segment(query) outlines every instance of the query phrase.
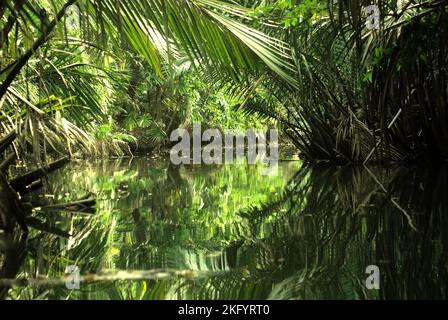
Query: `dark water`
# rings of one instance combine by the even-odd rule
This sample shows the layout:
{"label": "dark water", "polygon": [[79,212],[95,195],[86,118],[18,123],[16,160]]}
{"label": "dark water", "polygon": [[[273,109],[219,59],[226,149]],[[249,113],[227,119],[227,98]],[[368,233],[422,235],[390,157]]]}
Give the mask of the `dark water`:
{"label": "dark water", "polygon": [[[307,167],[298,162],[281,162],[277,175],[262,176],[259,167],[245,164],[228,166],[172,166],[166,161],[138,158],[112,161],[86,161],[76,162],[51,176],[42,191],[34,195],[34,200],[55,203],[79,199],[91,191],[98,200],[95,213],[37,212],[36,216],[46,221],[49,232],[33,231],[26,241],[10,240],[27,248],[22,260],[12,255],[21,265],[17,278],[30,278],[30,284],[18,283],[6,294],[11,299],[248,299],[384,299],[447,298],[448,266],[448,169],[370,168],[341,168],[326,166]],[[77,265],[83,278],[79,290],[68,290],[64,283],[52,283],[52,279],[61,279],[68,265]],[[380,271],[379,290],[366,288],[366,269],[368,265],[377,265]],[[67,239],[63,237],[65,231],[72,235]]]}

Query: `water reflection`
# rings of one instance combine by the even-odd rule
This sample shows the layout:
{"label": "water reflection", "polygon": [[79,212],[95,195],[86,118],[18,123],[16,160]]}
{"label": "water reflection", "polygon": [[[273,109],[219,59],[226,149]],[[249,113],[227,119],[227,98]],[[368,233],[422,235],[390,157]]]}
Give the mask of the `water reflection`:
{"label": "water reflection", "polygon": [[[43,213],[49,226],[70,232],[72,236],[68,239],[49,233],[35,231],[28,239],[26,256],[19,272],[19,277],[60,277],[69,264],[79,265],[82,274],[97,274],[104,270],[140,270],[189,270],[188,276],[176,276],[136,281],[122,280],[83,284],[80,291],[69,291],[62,286],[30,285],[9,290],[9,298],[134,299],[294,299],[338,298],[349,299],[391,299],[446,298],[447,289],[448,169],[370,168],[339,168],[323,166],[308,167],[296,162],[284,162],[280,164],[278,176],[262,176],[257,166],[239,165],[214,167],[206,166],[175,167],[164,161],[143,159],[124,159],[116,161],[78,162],[51,176],[44,190],[34,197],[48,202],[77,199],[91,192],[99,198],[96,214],[60,213]],[[381,290],[368,290],[365,285],[367,265],[378,265],[381,272]]]}

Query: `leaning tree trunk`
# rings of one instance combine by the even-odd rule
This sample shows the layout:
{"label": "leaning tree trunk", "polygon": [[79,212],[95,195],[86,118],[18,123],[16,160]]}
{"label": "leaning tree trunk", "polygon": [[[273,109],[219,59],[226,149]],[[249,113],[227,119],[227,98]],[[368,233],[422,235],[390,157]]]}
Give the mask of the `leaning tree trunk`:
{"label": "leaning tree trunk", "polygon": [[[54,204],[48,205],[41,203],[23,203],[19,195],[27,194],[42,187],[42,178],[49,174],[61,168],[71,160],[67,157],[64,157],[51,163],[28,172],[13,179],[8,180],[6,174],[9,167],[17,160],[13,152],[3,157],[5,159],[0,161],[0,229],[4,229],[7,233],[12,232],[17,223],[21,227],[22,231],[27,232],[29,226],[35,229],[42,229],[42,222],[38,219],[31,217],[32,207],[39,207],[45,211],[52,212],[56,211],[91,212],[96,203],[95,199],[90,198],[90,196],[66,203]],[[9,149],[17,134],[13,131],[4,137],[0,139],[0,156]],[[59,236],[67,233],[58,232]]]}

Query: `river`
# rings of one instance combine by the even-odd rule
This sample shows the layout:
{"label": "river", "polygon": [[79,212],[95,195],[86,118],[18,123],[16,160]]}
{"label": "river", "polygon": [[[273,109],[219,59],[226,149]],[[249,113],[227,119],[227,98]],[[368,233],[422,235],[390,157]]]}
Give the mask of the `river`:
{"label": "river", "polygon": [[[167,159],[142,157],[110,160],[78,160],[48,177],[43,189],[33,194],[32,200],[49,204],[74,200],[91,195],[97,199],[95,210],[80,212],[36,212],[36,216],[45,221],[48,232],[33,229],[25,242],[26,252],[17,277],[31,280],[27,283],[16,283],[6,296],[12,299],[337,299],[384,299],[447,298],[448,270],[448,168],[362,167],[335,167],[324,164],[309,166],[299,161],[281,161],[277,172],[270,175],[260,175],[261,167],[247,163],[217,166],[194,165],[188,166],[173,166]],[[61,279],[70,265],[77,269],[81,278],[79,289],[61,281],[52,283],[51,279]],[[368,266],[373,266],[377,273],[365,273]]]}

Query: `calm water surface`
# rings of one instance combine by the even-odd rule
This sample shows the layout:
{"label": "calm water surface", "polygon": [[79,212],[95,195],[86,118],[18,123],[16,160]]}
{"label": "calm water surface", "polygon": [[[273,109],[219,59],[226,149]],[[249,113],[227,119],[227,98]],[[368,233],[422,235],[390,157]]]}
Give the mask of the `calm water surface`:
{"label": "calm water surface", "polygon": [[[388,299],[447,298],[448,266],[448,169],[370,168],[309,167],[293,161],[279,163],[278,175],[260,175],[260,167],[246,164],[219,166],[173,166],[167,161],[136,158],[128,159],[75,162],[49,177],[44,189],[33,195],[33,200],[48,204],[71,201],[91,195],[97,198],[96,208],[91,212],[39,212],[35,215],[45,222],[46,232],[33,230],[25,244],[26,250],[17,277],[37,279],[35,283],[16,285],[5,294],[12,299],[276,299]],[[64,283],[52,283],[50,279],[60,279],[69,265],[78,265],[83,281],[79,290],[68,290]],[[366,268],[370,265],[378,265],[380,272],[380,290],[366,289]]]}

